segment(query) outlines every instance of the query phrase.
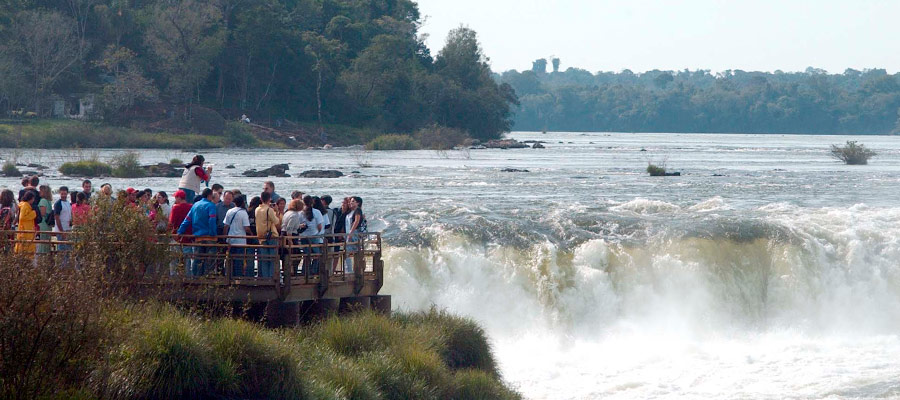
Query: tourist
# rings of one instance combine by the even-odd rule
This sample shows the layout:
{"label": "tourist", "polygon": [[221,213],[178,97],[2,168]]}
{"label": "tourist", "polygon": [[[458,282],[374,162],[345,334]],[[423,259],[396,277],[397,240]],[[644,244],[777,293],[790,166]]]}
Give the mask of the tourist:
{"label": "tourist", "polygon": [[36,226],[35,222],[36,214],[32,206],[35,196],[33,191],[28,190],[24,192],[18,206],[19,211],[17,231],[22,232],[16,234],[16,238],[15,253],[33,255],[35,251],[35,243],[33,242],[35,234]]}
{"label": "tourist", "polygon": [[226,233],[224,220],[226,215],[229,210],[235,207],[234,199],[234,195],[229,191],[222,192],[220,201],[216,202],[217,225],[218,235],[225,235]]}
{"label": "tourist", "polygon": [[22,198],[24,198],[24,194],[30,192],[32,193],[32,199],[31,203],[32,209],[36,214],[35,221],[42,221],[42,216],[38,207],[39,202],[41,198],[38,188],[40,180],[38,176],[32,176],[22,180],[24,187],[19,193],[19,197],[20,203]]}
{"label": "tourist", "polygon": [[[181,226],[192,207],[192,204],[186,201],[186,193],[181,190],[177,190],[173,195],[175,203],[169,215],[169,225],[172,234],[177,234],[178,230]],[[180,236],[175,240],[181,244],[181,248],[185,258],[184,263],[186,270],[189,270],[190,260],[190,256],[193,251],[193,247],[185,244],[192,243],[192,238],[188,237],[192,234],[192,230],[189,226],[182,234],[187,236]]]}
{"label": "tourist", "polygon": [[365,217],[362,210],[362,205],[363,201],[361,197],[353,196],[349,200],[349,212],[345,217],[345,227],[347,231],[346,241],[347,241],[346,247],[348,254],[345,260],[345,274],[354,274],[354,267],[353,256],[349,253],[359,251],[361,242],[364,238],[360,233],[367,232],[367,225]]}
{"label": "tourist", "polygon": [[162,233],[167,231],[168,225],[169,215],[171,211],[171,208],[166,192],[160,191],[151,203],[151,209],[149,217],[154,224],[158,233]]}
{"label": "tourist", "polygon": [[[265,191],[260,195],[261,204],[255,209],[257,236],[263,246],[275,246],[278,242],[278,227],[280,220],[271,206],[272,193]],[[275,247],[265,247],[259,249],[258,253],[260,258],[258,276],[261,277],[273,277],[273,259],[275,256]]]}
{"label": "tourist", "polygon": [[281,218],[286,210],[286,201],[284,198],[280,198],[275,202],[275,210],[280,219]]}
{"label": "tourist", "polygon": [[261,203],[261,199],[260,196],[254,196],[250,201],[248,205],[248,213],[250,221],[252,234],[256,237],[256,229],[255,212]]}
{"label": "tourist", "polygon": [[[42,232],[39,236],[39,241],[49,241],[50,237],[49,233],[42,233],[51,231],[51,220],[55,225],[55,221],[50,213],[52,210],[52,193],[50,187],[47,185],[39,185],[39,197],[38,208],[42,217],[38,225],[38,230]],[[39,243],[37,246],[37,250],[38,254],[44,254],[49,253],[50,247],[49,243]]]}
{"label": "tourist", "polygon": [[314,205],[315,209],[319,211],[322,217],[323,222],[323,226],[317,234],[321,236],[326,234],[331,227],[331,221],[328,215],[329,211],[327,207],[318,196],[313,196],[312,200]]}
{"label": "tourist", "polygon": [[[242,196],[242,194],[241,190],[237,189],[232,189],[231,192],[233,196],[235,199],[239,196]],[[246,196],[245,199],[246,201]]]}
{"label": "tourist", "polygon": [[211,185],[211,189],[221,197],[221,196],[224,191],[224,187],[220,184],[216,183]]}
{"label": "tourist", "polygon": [[266,192],[270,193],[271,197],[271,202],[272,204],[276,204],[281,197],[276,193],[275,192],[275,186],[273,181],[265,181],[263,191]]}
{"label": "tourist", "polygon": [[100,194],[112,200],[116,200],[113,196],[113,190],[111,184],[107,183],[105,183],[101,185]]}
{"label": "tourist", "polygon": [[149,217],[154,207],[151,194],[152,190],[147,189],[143,190],[136,191],[137,202],[136,203],[139,208],[144,215]]}
{"label": "tourist", "polygon": [[138,191],[132,187],[130,187],[125,190],[126,202],[127,204],[132,205],[137,205],[138,193]]}
{"label": "tourist", "polygon": [[301,226],[301,217],[300,215],[304,206],[302,200],[298,199],[292,199],[282,219],[281,231],[284,236],[297,236]]}
{"label": "tourist", "polygon": [[91,213],[91,207],[87,201],[87,197],[83,191],[81,192],[74,192],[76,195],[76,202],[72,206],[72,226],[79,226],[86,223]]}
{"label": "tourist", "polygon": [[325,211],[323,215],[328,223],[325,228],[325,233],[329,235],[334,233],[335,217],[335,209],[331,209],[330,204],[334,201],[330,195],[325,195],[321,197],[321,203],[322,207]]}
{"label": "tourist", "polygon": [[10,232],[15,224],[14,194],[10,189],[5,189],[0,192],[0,228],[3,232],[0,241],[3,251],[8,251],[13,237],[12,233]]}
{"label": "tourist", "polygon": [[301,199],[301,202],[304,195],[304,193],[298,190],[294,190],[291,194],[291,198],[292,200],[297,199]]}
{"label": "tourist", "polygon": [[[315,208],[314,198],[307,194],[303,199],[304,205],[303,214],[303,223],[308,227],[301,233],[302,243],[310,246],[310,253],[317,254],[321,252],[321,248],[316,245],[323,243],[322,238],[317,236],[324,226],[324,219],[320,211]],[[310,273],[314,274],[318,274],[318,259],[311,263]]]}
{"label": "tourist", "polygon": [[[207,266],[213,266],[213,261],[207,258],[214,257],[216,250],[216,246],[210,246],[216,244],[216,214],[215,205],[213,202],[213,192],[210,188],[206,188],[201,193],[202,199],[192,206],[188,214],[177,231],[178,235],[183,235],[189,227],[193,232],[195,245],[193,251],[195,259],[191,264],[192,268],[188,272],[189,275],[198,276],[204,276],[207,272]],[[195,258],[199,257],[199,261]]]}
{"label": "tourist", "polygon": [[246,260],[247,240],[244,236],[248,236],[252,234],[250,227],[250,222],[249,215],[245,207],[246,201],[244,196],[237,196],[234,200],[234,206],[227,211],[224,217],[224,227],[226,234],[230,237],[226,240],[229,245],[229,252],[232,265],[232,276],[240,277],[245,275],[244,270],[244,266],[249,264],[244,260]]}
{"label": "tourist", "polygon": [[[68,191],[68,187],[62,185],[59,189],[59,199],[53,204],[53,214],[55,221],[54,232],[63,233],[57,236],[58,240],[65,241],[69,240],[66,234],[72,230],[72,206],[69,200]],[[69,245],[61,244],[58,246],[58,250],[65,251],[70,249]]]}
{"label": "tourist", "polygon": [[92,190],[92,183],[90,180],[86,179],[82,182],[82,192],[85,193],[87,200],[89,201],[91,200]]}
{"label": "tourist", "polygon": [[[68,241],[72,239],[66,235],[71,231],[72,225],[72,209],[71,204],[68,200],[68,187],[62,186],[58,189],[59,195],[59,199],[53,204],[53,216],[55,220],[53,231],[59,233],[56,238],[60,241]],[[64,253],[62,262],[62,266],[68,265],[68,253],[71,249],[71,245],[61,243],[57,245],[57,251]]]}
{"label": "tourist", "polygon": [[203,167],[205,160],[202,155],[195,155],[190,163],[185,165],[184,170],[179,185],[179,189],[184,191],[188,202],[193,203],[196,195],[200,192],[202,183],[209,185],[210,176],[212,172],[212,167],[210,166],[205,169]]}
{"label": "tourist", "polygon": [[351,199],[348,197],[343,198],[341,206],[333,209],[335,217],[333,225],[333,233],[337,235],[338,234],[346,234],[346,221],[345,217],[350,211],[349,200]]}

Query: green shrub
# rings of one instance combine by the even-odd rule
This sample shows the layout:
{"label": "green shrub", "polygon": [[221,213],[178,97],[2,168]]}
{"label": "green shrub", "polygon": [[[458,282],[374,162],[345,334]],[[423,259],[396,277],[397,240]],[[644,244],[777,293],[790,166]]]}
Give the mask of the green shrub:
{"label": "green shrub", "polygon": [[71,162],[67,162],[61,165],[59,171],[63,174],[68,176],[87,177],[93,177],[108,176],[111,174],[112,170],[111,166],[95,159]]}
{"label": "green shrub", "polygon": [[395,356],[384,353],[372,353],[360,359],[359,363],[364,366],[381,392],[383,399],[388,400],[423,399],[439,398],[440,390],[421,377],[411,374]]}
{"label": "green shrub", "polygon": [[227,319],[221,319],[205,327],[214,356],[220,363],[231,370],[224,375],[232,379],[219,382],[220,392],[227,396],[245,398],[303,398],[303,377],[299,368],[299,363],[294,346],[286,342],[286,338],[246,322]]}
{"label": "green shrub", "polygon": [[521,398],[520,395],[504,386],[502,382],[487,372],[480,370],[467,369],[458,371],[454,374],[452,386],[453,393],[452,398],[459,399],[484,400],[516,400]]}
{"label": "green shrub", "polygon": [[302,362],[313,378],[311,385],[319,386],[321,392],[330,393],[337,398],[356,399],[378,399],[382,397],[377,385],[363,366],[359,363],[350,358],[342,356],[331,350],[320,345],[313,340],[304,340],[300,345]]}
{"label": "green shrub", "polygon": [[228,144],[228,145],[238,147],[248,147],[256,145],[257,141],[250,128],[249,125],[238,122],[230,121],[225,124],[225,138]]}
{"label": "green shrub", "polygon": [[190,114],[191,119],[190,124],[192,129],[196,132],[206,135],[222,135],[225,130],[225,120],[219,113],[211,109],[195,105],[191,107]]}
{"label": "green shrub", "polygon": [[666,174],[666,169],[663,167],[652,164],[648,164],[646,171],[651,175],[649,176],[665,176]]}
{"label": "green shrub", "polygon": [[115,156],[112,161],[112,176],[120,178],[140,178],[146,176],[146,171],[140,166],[140,156],[138,152],[129,151]]}
{"label": "green shrub", "polygon": [[416,150],[421,148],[417,140],[407,135],[397,134],[387,134],[385,135],[381,135],[369,142],[365,147],[369,150]]}
{"label": "green shrub", "polygon": [[831,150],[832,157],[842,161],[848,165],[867,165],[869,159],[877,155],[877,153],[870,149],[866,148],[864,144],[859,144],[855,141],[847,141],[845,146],[832,145]]}
{"label": "green shrub", "polygon": [[21,171],[19,171],[14,161],[8,160],[3,164],[2,168],[2,172],[3,176],[8,177],[20,177],[23,175]]}
{"label": "green shrub", "polygon": [[397,315],[405,326],[422,326],[430,328],[430,336],[441,338],[438,351],[446,365],[452,369],[477,369],[491,374],[495,376],[499,376],[497,364],[492,354],[490,345],[486,334],[480,326],[472,320],[433,309],[427,312],[422,312],[405,315]]}
{"label": "green shrub", "polygon": [[181,159],[177,158],[171,158],[169,162],[170,165],[176,165],[180,166],[185,164],[184,163]]}
{"label": "green shrub", "polygon": [[401,344],[405,338],[405,331],[394,321],[371,312],[362,312],[348,317],[328,319],[313,329],[313,335],[318,338],[317,342],[341,355],[354,357],[366,352],[389,348]]}
{"label": "green shrub", "polygon": [[450,150],[457,146],[462,145],[471,137],[463,130],[441,126],[436,124],[431,126],[419,129],[415,134],[415,137],[419,142],[423,148],[434,150]]}
{"label": "green shrub", "polygon": [[139,398],[148,399],[199,398],[210,396],[220,377],[227,376],[214,361],[209,348],[201,339],[199,324],[185,317],[174,314],[169,314],[153,319],[138,333],[125,342],[112,356],[106,390],[112,398],[123,399]]}

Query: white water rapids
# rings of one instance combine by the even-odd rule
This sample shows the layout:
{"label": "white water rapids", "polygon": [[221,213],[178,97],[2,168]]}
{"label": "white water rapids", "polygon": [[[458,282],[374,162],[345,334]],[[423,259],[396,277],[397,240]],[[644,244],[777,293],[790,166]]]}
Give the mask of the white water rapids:
{"label": "white water rapids", "polygon": [[[900,398],[900,137],[866,137],[746,135],[515,133],[517,140],[546,140],[547,149],[379,152],[342,149],[326,151],[219,150],[202,152],[215,166],[214,181],[247,193],[258,192],[264,179],[241,177],[242,170],[289,162],[291,175],[312,168],[334,168],[349,175],[339,179],[274,178],[277,192],[301,191],[335,196],[362,195],[372,230],[384,231],[387,282],[381,293],[392,295],[395,310],[420,310],[435,306],[478,320],[489,334],[505,380],[530,399],[657,398],[721,399]],[[93,156],[108,160],[120,151],[85,153],[37,150],[0,153],[48,166],[44,183],[80,187],[80,181],[53,173],[62,161]],[[828,158],[828,145],[856,139],[880,153],[868,166],[848,167]],[[173,192],[177,179],[151,178],[136,180],[107,179],[118,189],[130,186]],[[140,152],[144,163],[190,158],[190,152],[156,150]],[[681,177],[651,178],[643,171],[650,161],[684,173]],[[18,189],[17,179],[0,177],[2,185]],[[501,172],[505,168],[526,169],[530,172]]]}

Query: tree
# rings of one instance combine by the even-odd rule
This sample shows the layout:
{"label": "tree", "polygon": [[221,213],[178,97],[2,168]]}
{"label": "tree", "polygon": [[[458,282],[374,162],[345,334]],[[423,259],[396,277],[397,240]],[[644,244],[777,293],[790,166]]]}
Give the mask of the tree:
{"label": "tree", "polygon": [[17,14],[9,31],[10,39],[4,47],[7,55],[17,60],[19,65],[26,71],[32,89],[35,113],[42,114],[42,101],[46,95],[51,93],[59,78],[77,62],[79,54],[76,30],[72,20],[56,11],[27,10]]}
{"label": "tree", "polygon": [[212,67],[211,61],[219,54],[224,42],[224,32],[220,29],[221,13],[217,8],[208,3],[195,0],[175,0],[171,2],[160,2],[150,10],[150,16],[146,28],[145,39],[148,46],[158,58],[159,69],[163,71],[168,81],[168,91],[176,101],[192,101],[200,96],[199,85],[208,75]]}
{"label": "tree", "polygon": [[316,74],[316,90],[317,120],[319,127],[319,131],[320,139],[324,142],[327,138],[323,127],[322,104],[322,93],[323,77],[326,72],[332,72],[334,68],[330,68],[329,62],[339,58],[342,48],[340,41],[336,40],[328,39],[318,34],[307,32],[303,35],[304,41],[309,43],[305,48],[305,52],[316,60],[313,70]]}
{"label": "tree", "polygon": [[473,137],[484,140],[496,138],[510,129],[512,123],[510,119],[510,104],[518,104],[514,91],[508,84],[498,85],[493,79],[487,57],[483,53],[475,32],[465,26],[450,31],[445,46],[438,54],[435,61],[435,70],[445,81],[440,98],[437,103],[436,119],[440,124],[448,127],[464,129]]}
{"label": "tree", "polygon": [[139,101],[153,101],[158,97],[158,91],[152,80],[144,77],[142,70],[136,62],[137,55],[128,48],[122,47],[117,48],[111,45],[104,52],[102,58],[95,64],[114,77],[113,81],[103,86],[103,104],[108,111],[115,112],[129,108]]}

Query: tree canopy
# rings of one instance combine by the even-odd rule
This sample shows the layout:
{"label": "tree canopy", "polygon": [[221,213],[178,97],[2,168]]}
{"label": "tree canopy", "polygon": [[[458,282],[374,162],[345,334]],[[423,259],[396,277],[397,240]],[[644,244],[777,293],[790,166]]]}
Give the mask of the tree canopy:
{"label": "tree canopy", "polygon": [[408,0],[31,0],[6,2],[0,20],[0,108],[6,111],[26,109],[45,116],[51,113],[50,97],[67,98],[97,93],[107,117],[125,115],[121,111],[156,105],[184,107],[195,103],[216,110],[229,119],[246,113],[258,121],[291,120],[370,127],[384,131],[407,133],[435,124],[466,130],[473,137],[484,139],[496,138],[511,127],[511,106],[517,102],[511,88],[494,81],[475,32],[463,26],[452,31],[446,47],[433,56],[419,31],[422,19],[416,3]]}
{"label": "tree canopy", "polygon": [[848,134],[883,134],[898,130],[898,110],[900,106],[900,74],[889,75],[883,68],[861,71],[850,69],[841,74],[828,74],[821,70],[810,68],[803,72],[789,73],[778,71],[773,73],[732,70],[714,74],[706,70],[661,71],[657,70],[636,74],[631,71],[594,73],[572,67],[563,72],[544,73],[545,59],[535,61],[533,69],[521,72],[509,71],[494,77],[500,82],[510,84],[519,96],[514,128],[520,130],[660,132],[706,132]]}

